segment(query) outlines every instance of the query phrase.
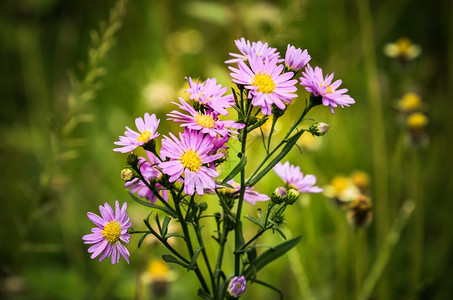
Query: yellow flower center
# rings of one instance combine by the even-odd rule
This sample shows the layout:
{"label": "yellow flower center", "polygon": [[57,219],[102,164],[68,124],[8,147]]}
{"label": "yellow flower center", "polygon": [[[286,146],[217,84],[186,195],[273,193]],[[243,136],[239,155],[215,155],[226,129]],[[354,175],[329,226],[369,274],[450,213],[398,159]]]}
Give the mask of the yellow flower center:
{"label": "yellow flower center", "polygon": [[215,124],[215,122],[212,116],[210,115],[206,115],[198,113],[197,114],[195,117],[195,122],[205,128],[213,128]]}
{"label": "yellow flower center", "polygon": [[417,94],[413,93],[408,93],[403,96],[403,97],[398,103],[398,108],[404,112],[408,112],[416,110],[420,108],[421,108],[421,101],[420,97]]}
{"label": "yellow flower center", "polygon": [[408,55],[410,52],[413,46],[411,40],[407,38],[401,38],[397,40],[396,45],[398,49],[398,52],[402,55]]}
{"label": "yellow flower center", "polygon": [[151,135],[151,132],[146,130],[144,131],[143,131],[141,135],[136,139],[138,142],[142,142],[143,143],[148,141]]}
{"label": "yellow flower center", "polygon": [[181,157],[181,162],[183,166],[193,172],[197,172],[200,168],[202,164],[202,161],[198,153],[192,150],[187,150]]}
{"label": "yellow flower center", "polygon": [[407,120],[407,125],[408,125],[410,129],[414,129],[416,130],[424,128],[427,124],[428,123],[428,119],[424,114],[420,113],[414,113],[410,115]]}
{"label": "yellow flower center", "polygon": [[114,243],[118,241],[120,237],[121,233],[121,225],[116,221],[110,221],[109,223],[104,226],[104,230],[101,231],[101,232],[106,240],[111,243]]}
{"label": "yellow flower center", "polygon": [[[328,85],[325,93],[329,93],[330,94],[334,92],[336,90],[334,89],[333,89],[331,85]],[[319,86],[322,88],[323,86],[327,86],[323,83]]]}
{"label": "yellow flower center", "polygon": [[260,70],[255,76],[252,82],[252,85],[258,87],[257,91],[259,92],[266,93],[272,93],[274,90],[276,85],[274,81],[272,80],[271,75],[264,73],[262,74]]}

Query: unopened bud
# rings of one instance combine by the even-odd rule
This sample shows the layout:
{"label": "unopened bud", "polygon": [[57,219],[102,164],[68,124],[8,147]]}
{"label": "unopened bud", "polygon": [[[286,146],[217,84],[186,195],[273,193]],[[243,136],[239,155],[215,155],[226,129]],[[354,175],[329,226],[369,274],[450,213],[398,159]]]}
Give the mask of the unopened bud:
{"label": "unopened bud", "polygon": [[276,204],[279,204],[284,202],[287,196],[287,191],[285,187],[279,187],[272,193],[271,198],[272,202]]}
{"label": "unopened bud", "polygon": [[309,127],[308,132],[315,136],[322,136],[327,133],[330,127],[328,124],[321,122],[318,122],[314,123]]}
{"label": "unopened bud", "polygon": [[290,188],[287,193],[287,196],[285,200],[286,204],[290,205],[294,203],[295,203],[298,198],[300,193],[296,189]]}
{"label": "unopened bud", "polygon": [[218,160],[217,158],[217,162],[221,163],[225,161],[228,157],[228,153],[229,154],[227,149],[223,148],[219,148],[216,152],[215,154],[222,154],[222,158],[221,156]]}
{"label": "unopened bud", "polygon": [[204,211],[208,208],[208,204],[207,203],[203,201],[204,202],[200,202],[199,205],[199,207],[200,211]]}
{"label": "unopened bud", "polygon": [[245,291],[246,289],[246,280],[244,276],[239,276],[241,277],[235,276],[230,282],[227,290],[230,295],[236,298],[240,297]]}
{"label": "unopened bud", "polygon": [[137,166],[138,162],[138,158],[135,154],[131,153],[127,158],[127,162],[134,170]]}
{"label": "unopened bud", "polygon": [[136,172],[131,168],[126,168],[121,171],[121,178],[125,181],[129,181],[135,178],[136,176]]}

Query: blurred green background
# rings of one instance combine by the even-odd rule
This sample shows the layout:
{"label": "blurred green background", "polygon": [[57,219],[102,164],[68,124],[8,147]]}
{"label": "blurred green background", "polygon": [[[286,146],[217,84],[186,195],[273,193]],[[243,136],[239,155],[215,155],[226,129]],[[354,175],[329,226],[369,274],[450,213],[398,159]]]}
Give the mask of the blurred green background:
{"label": "blurred green background", "polygon": [[[303,153],[294,148],[286,159],[300,166],[303,172],[317,175],[319,186],[326,186],[335,176],[361,169],[370,176],[369,196],[373,202],[374,219],[367,228],[354,228],[346,219],[347,212],[333,204],[332,200],[321,194],[305,196],[288,211],[286,234],[304,236],[297,248],[261,271],[260,278],[282,289],[286,299],[356,299],[376,264],[384,268],[374,276],[370,299],[451,299],[453,292],[452,176],[451,144],[452,136],[451,108],[453,75],[453,1],[392,0],[376,1],[279,0],[273,1],[129,1],[110,18],[109,13],[116,1],[4,0],[0,5],[0,96],[1,169],[0,296],[5,299],[157,299],[148,275],[148,263],[168,252],[148,237],[145,245],[137,250],[138,236],[131,237],[131,264],[110,265],[108,261],[91,260],[81,239],[93,226],[86,216],[87,211],[98,213],[99,204],[128,201],[134,228],[144,228],[140,221],[148,212],[130,199],[119,176],[126,157],[113,151],[113,143],[134,120],[146,112],[155,113],[162,119],[160,133],[179,128],[164,121],[165,114],[176,107],[170,103],[184,94],[185,76],[203,79],[215,77],[225,86],[232,86],[225,62],[229,52],[237,52],[233,40],[242,37],[252,41],[266,41],[283,55],[288,43],[308,50],[312,57],[311,64],[321,66],[326,73],[334,72],[357,102],[349,108],[338,109],[334,116],[324,107],[315,107],[308,117],[331,124],[328,135],[300,145]],[[410,145],[408,131],[395,105],[407,92],[416,92],[423,101],[422,111],[430,120],[423,134],[426,142],[417,148]],[[197,299],[195,276],[171,264],[169,274],[159,265],[169,291],[162,299]],[[383,47],[401,37],[407,37],[422,48],[421,55],[403,65],[384,54]],[[388,247],[387,235],[406,199],[417,205],[397,240],[395,247]],[[302,91],[277,129],[282,132],[303,109],[307,94]],[[278,294],[264,287],[251,284],[242,299],[278,299]],[[280,183],[276,175],[269,173],[256,188],[269,195]],[[259,243],[274,245],[282,241],[281,236],[268,234]],[[264,153],[257,136],[248,150]],[[246,234],[252,235],[257,228],[247,222]],[[259,163],[249,158],[248,173]],[[208,204],[214,212],[218,206],[213,197]],[[255,214],[256,208],[246,204],[246,213]],[[98,22],[109,19],[113,25],[107,28]],[[213,227],[205,229],[207,239]],[[235,165],[232,158],[225,166]]]}

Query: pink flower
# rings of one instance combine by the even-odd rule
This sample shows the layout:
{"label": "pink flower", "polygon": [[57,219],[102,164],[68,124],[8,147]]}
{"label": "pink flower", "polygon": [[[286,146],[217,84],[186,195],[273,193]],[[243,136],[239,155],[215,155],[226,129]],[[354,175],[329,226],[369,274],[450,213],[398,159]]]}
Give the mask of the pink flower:
{"label": "pink flower", "polygon": [[297,80],[290,80],[294,76],[293,72],[282,73],[283,69],[283,65],[277,65],[277,57],[270,60],[263,61],[259,58],[249,57],[250,68],[241,60],[238,65],[239,69],[228,67],[232,72],[230,74],[234,82],[243,86],[250,91],[248,97],[252,99],[252,105],[256,106],[260,106],[263,114],[267,115],[271,115],[271,104],[274,104],[283,111],[286,108],[285,103],[290,103],[293,98],[298,96],[293,93],[297,91],[296,85]]}
{"label": "pink flower", "polygon": [[255,58],[259,58],[264,61],[265,60],[279,59],[279,54],[276,48],[270,48],[267,42],[263,43],[261,41],[249,43],[251,42],[242,38],[239,40],[235,40],[236,46],[241,53],[242,54],[228,53],[235,58],[225,61],[225,63],[238,63],[241,61],[247,61],[250,57]]}
{"label": "pink flower", "polygon": [[272,168],[278,176],[286,183],[287,187],[295,189],[300,192],[309,193],[318,193],[324,190],[314,185],[316,184],[316,177],[313,175],[304,175],[300,170],[299,166],[295,167],[296,166],[291,165],[287,161],[283,166],[280,162]]}
{"label": "pink flower", "polygon": [[158,137],[160,135],[156,131],[160,121],[156,118],[155,114],[150,115],[145,112],[144,119],[140,117],[135,119],[136,126],[140,133],[135,132],[126,126],[127,131],[123,132],[125,136],[119,136],[119,141],[114,142],[115,145],[123,146],[113,150],[115,151],[125,153],[130,152],[137,148],[137,147],[142,146],[149,141]]}
{"label": "pink flower", "polygon": [[181,109],[189,113],[189,115],[186,115],[180,112],[175,110],[166,115],[170,117],[166,120],[171,120],[177,122],[182,122],[181,127],[186,127],[189,129],[201,131],[203,133],[211,135],[213,138],[219,135],[222,137],[234,134],[238,134],[238,132],[227,128],[231,128],[238,129],[242,128],[246,125],[232,121],[223,121],[218,119],[218,114],[213,111],[207,111],[203,113],[196,110],[181,98],[179,98],[180,104],[173,102],[175,104]]}
{"label": "pink flower", "polygon": [[223,154],[210,155],[210,152],[214,146],[213,139],[210,135],[205,135],[201,132],[185,129],[184,133],[179,134],[180,140],[170,132],[170,138],[165,136],[162,142],[161,156],[163,159],[168,158],[170,159],[159,164],[162,172],[170,176],[169,181],[174,182],[184,174],[184,190],[186,194],[193,195],[195,191],[200,195],[203,195],[205,189],[215,189],[215,183],[213,177],[218,177],[218,172],[213,168],[207,167],[206,165],[220,158]]}
{"label": "pink flower", "polygon": [[228,91],[228,87],[222,87],[222,85],[218,84],[215,78],[212,79],[208,78],[205,82],[199,83],[199,80],[195,83],[190,77],[186,77],[189,84],[190,88],[186,90],[190,95],[190,99],[197,101],[201,104],[206,106],[210,108],[219,114],[223,115],[227,115],[229,113],[225,109],[235,105],[233,94],[223,95]]}
{"label": "pink flower", "polygon": [[324,106],[329,106],[331,110],[332,114],[334,114],[334,108],[340,105],[342,108],[351,104],[355,103],[355,100],[348,95],[344,94],[349,90],[345,89],[336,90],[341,85],[342,81],[338,80],[332,83],[334,73],[327,75],[324,79],[323,76],[322,69],[316,66],[314,71],[311,66],[307,65],[304,72],[302,73],[303,77],[300,77],[300,84],[305,87],[306,91],[313,93],[314,96],[318,96],[322,97],[322,102]]}
{"label": "pink flower", "polygon": [[118,200],[115,203],[115,214],[112,208],[107,202],[104,206],[98,206],[102,217],[90,212],[87,213],[88,217],[97,227],[92,228],[92,233],[83,236],[84,244],[94,244],[88,249],[88,253],[92,253],[91,258],[93,259],[100,255],[99,261],[101,261],[110,255],[112,264],[119,263],[120,255],[129,263],[129,257],[130,255],[127,248],[120,242],[129,243],[130,234],[126,232],[132,224],[129,220],[128,214],[126,213],[127,203],[124,203],[120,209]]}
{"label": "pink flower", "polygon": [[303,51],[299,48],[296,49],[295,47],[288,44],[288,45],[285,57],[285,64],[289,70],[294,71],[298,71],[304,67],[311,59],[311,57],[308,53],[306,49],[302,52]]}
{"label": "pink flower", "polygon": [[[130,193],[137,193],[137,196],[142,198],[143,197],[154,204],[157,202],[158,198],[155,193],[157,192],[160,193],[165,200],[168,201],[168,191],[163,189],[162,185],[157,182],[155,186],[156,190],[153,191],[149,189],[147,185],[138,178],[134,178],[134,179],[125,183],[125,187],[130,189]],[[140,171],[142,175],[149,185],[151,179],[160,179],[162,173],[154,166],[161,162],[152,152],[146,151],[148,158],[148,160],[142,157],[139,158]]]}

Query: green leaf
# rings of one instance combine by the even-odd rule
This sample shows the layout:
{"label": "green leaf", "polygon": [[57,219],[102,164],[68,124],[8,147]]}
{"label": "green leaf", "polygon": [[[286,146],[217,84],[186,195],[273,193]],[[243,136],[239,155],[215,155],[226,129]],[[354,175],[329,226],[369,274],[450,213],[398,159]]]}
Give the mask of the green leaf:
{"label": "green leaf", "polygon": [[183,239],[186,238],[182,235],[177,233],[168,233],[162,238],[167,239],[173,237],[179,237]]}
{"label": "green leaf", "polygon": [[196,264],[197,259],[202,249],[201,247],[200,247],[196,249],[189,265],[187,266],[188,270],[192,270],[196,269],[194,267]]}
{"label": "green leaf", "polygon": [[211,295],[207,293],[203,290],[200,287],[198,290],[198,296],[202,298],[203,299],[207,300],[211,300],[213,299]]}
{"label": "green leaf", "polygon": [[144,201],[140,199],[133,194],[129,193],[130,195],[135,201],[144,206],[150,207],[156,209],[158,209],[164,212],[168,215],[174,218],[177,218],[176,213],[175,213],[166,207],[157,205],[150,202]]}
{"label": "green leaf", "polygon": [[147,235],[151,234],[149,233],[144,233],[142,237],[140,239],[138,243],[138,248],[140,248],[140,247]]}
{"label": "green leaf", "polygon": [[245,155],[242,154],[242,156],[239,162],[231,172],[226,176],[222,182],[222,184],[226,184],[229,180],[233,179],[236,175],[242,171],[247,163],[247,159]]}
{"label": "green leaf", "polygon": [[301,239],[301,235],[299,237],[289,240],[277,246],[266,251],[253,261],[250,265],[244,272],[244,276],[248,279],[262,268],[268,264],[281,256],[297,245],[297,244]]}
{"label": "green leaf", "polygon": [[170,263],[174,263],[183,266],[185,268],[187,268],[187,264],[184,263],[179,260],[175,257],[171,255],[162,255],[162,258],[165,262]]}
{"label": "green leaf", "polygon": [[257,175],[247,181],[246,186],[252,186],[255,184],[273,168],[277,163],[281,161],[292,148],[299,138],[304,132],[303,129],[295,134],[287,140],[286,144],[279,154]]}
{"label": "green leaf", "polygon": [[257,255],[256,247],[252,246],[246,249],[247,257],[248,257],[248,261],[251,263],[256,259]]}
{"label": "green leaf", "polygon": [[161,236],[165,236],[167,234],[168,230],[168,226],[171,219],[169,216],[165,216],[164,220],[162,224],[162,229]]}
{"label": "green leaf", "polygon": [[252,216],[248,215],[244,216],[244,218],[254,223],[260,227],[260,228],[264,229],[264,227],[262,223],[258,220]]}
{"label": "green leaf", "polygon": [[287,240],[286,235],[277,227],[275,225],[272,229],[276,231],[281,235],[283,239]]}

